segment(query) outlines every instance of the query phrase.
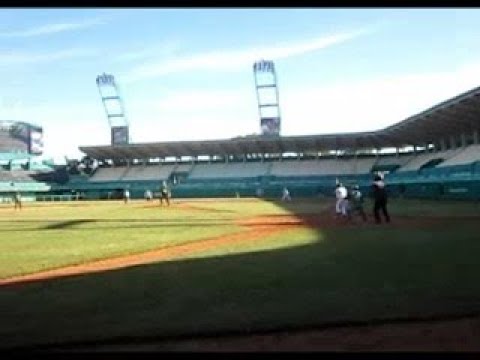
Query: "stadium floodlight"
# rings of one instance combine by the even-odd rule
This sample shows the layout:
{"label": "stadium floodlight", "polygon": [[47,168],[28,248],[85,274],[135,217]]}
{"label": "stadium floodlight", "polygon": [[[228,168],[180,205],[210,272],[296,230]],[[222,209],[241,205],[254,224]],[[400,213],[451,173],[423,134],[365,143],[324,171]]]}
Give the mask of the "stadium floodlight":
{"label": "stadium floodlight", "polygon": [[278,88],[277,83],[277,78],[273,61],[263,59],[254,63],[253,68],[259,115],[260,119],[261,135],[280,135],[281,123]]}
{"label": "stadium floodlight", "polygon": [[125,111],[124,104],[120,94],[119,88],[113,75],[104,73],[96,77],[96,82],[106,115],[111,131],[111,145],[126,144],[130,142],[129,133],[129,126]]}

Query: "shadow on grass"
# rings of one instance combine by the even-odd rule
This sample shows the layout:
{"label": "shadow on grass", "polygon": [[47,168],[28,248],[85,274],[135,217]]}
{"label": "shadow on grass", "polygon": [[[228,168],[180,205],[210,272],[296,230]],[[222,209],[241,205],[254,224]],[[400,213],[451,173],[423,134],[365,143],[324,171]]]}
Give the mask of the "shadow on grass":
{"label": "shadow on grass", "polygon": [[45,226],[44,229],[52,230],[56,230],[61,229],[70,228],[77,225],[81,225],[82,224],[95,222],[95,220],[89,219],[79,219],[77,220],[73,220],[58,222]]}
{"label": "shadow on grass", "polygon": [[[103,229],[108,230],[125,229],[165,227],[182,227],[186,226],[199,227],[210,227],[232,225],[233,221],[219,221],[215,219],[203,219],[195,218],[195,220],[187,219],[182,220],[178,219],[171,220],[167,219],[79,219],[63,221],[45,220],[15,220],[9,221],[0,219],[0,223],[13,224],[28,224],[33,226],[28,228],[23,228],[15,225],[11,228],[1,226],[1,232],[19,232],[49,230],[61,230],[65,229],[78,231],[89,230],[96,230]],[[101,224],[113,224],[110,226],[104,226]],[[94,226],[83,226],[86,224],[91,224]],[[40,225],[36,228],[34,225]],[[75,227],[79,225],[83,225],[80,227]]]}
{"label": "shadow on grass", "polygon": [[[382,227],[314,229],[310,243],[287,248],[149,264],[105,272],[0,288],[0,306],[2,310],[1,347],[5,349],[38,345],[51,346],[65,344],[69,346],[97,343],[141,343],[146,341],[197,336],[214,336],[312,328],[316,327],[378,322],[390,320],[431,318],[441,315],[456,316],[479,313],[480,309],[480,285],[478,281],[480,248],[474,224],[460,224],[455,228],[440,224],[431,228],[406,232],[399,228]],[[298,213],[299,219],[307,215]]]}

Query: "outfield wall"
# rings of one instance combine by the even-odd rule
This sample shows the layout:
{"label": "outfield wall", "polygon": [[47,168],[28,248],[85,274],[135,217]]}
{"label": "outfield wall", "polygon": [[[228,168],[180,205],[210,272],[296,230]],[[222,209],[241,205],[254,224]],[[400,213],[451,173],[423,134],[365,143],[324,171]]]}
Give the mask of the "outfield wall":
{"label": "outfield wall", "polygon": [[[293,197],[333,197],[337,177],[342,182],[348,185],[358,184],[366,196],[370,192],[371,176],[367,174],[359,176],[294,177],[284,178],[274,177],[242,178],[228,180],[222,179],[206,179],[202,181],[197,180],[176,185],[171,188],[172,196],[178,198],[227,197],[265,197],[272,198],[281,197],[283,187],[287,186]],[[388,192],[393,197],[436,199],[453,199],[480,200],[480,178],[461,179],[449,178],[418,178],[412,177],[401,179],[389,178],[387,174],[386,179]],[[132,198],[143,199],[145,190],[150,190],[156,193],[159,188],[158,182],[146,181],[137,181],[125,183],[116,182],[108,183],[75,183],[74,187],[52,188],[54,194],[80,194],[81,199],[121,199],[124,188],[128,188]]]}
{"label": "outfield wall", "polygon": [[[373,175],[369,173],[357,174],[336,174],[318,175],[292,174],[279,176],[274,174],[258,175],[260,172],[246,175],[242,164],[228,176],[217,177],[213,173],[209,178],[206,174],[191,178],[188,173],[175,184],[170,184],[172,196],[177,198],[214,197],[253,197],[257,196],[273,198],[281,197],[283,187],[287,186],[293,197],[330,197],[334,195],[334,190],[337,179],[348,185],[358,184],[365,193],[369,193]],[[408,198],[457,199],[480,200],[480,160],[474,163],[439,167],[423,168],[418,170],[404,171],[393,171],[385,176],[388,190],[392,197],[400,196]],[[23,193],[37,196],[37,200],[48,199],[43,195],[70,196],[81,199],[121,199],[124,190],[128,188],[132,198],[143,198],[146,189],[158,194],[162,181],[161,179],[139,179],[133,178],[111,181],[103,180],[95,182],[95,177],[71,177],[71,181],[65,184],[47,184],[33,181],[27,182],[16,182],[16,187]],[[5,181],[0,187],[0,193],[11,192],[11,183]]]}

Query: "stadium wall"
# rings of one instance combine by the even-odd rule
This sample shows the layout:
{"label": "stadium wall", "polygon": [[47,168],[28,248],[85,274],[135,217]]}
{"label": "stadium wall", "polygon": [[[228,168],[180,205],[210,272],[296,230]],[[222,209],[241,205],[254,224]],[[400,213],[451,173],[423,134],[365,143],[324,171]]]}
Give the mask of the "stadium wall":
{"label": "stadium wall", "polygon": [[[270,176],[263,177],[227,179],[221,178],[186,181],[171,187],[173,198],[232,197],[254,197],[259,196],[271,198],[281,198],[282,189],[286,186],[294,197],[333,197],[336,179],[348,185],[358,184],[364,193],[369,194],[372,178],[371,174],[341,176],[333,175],[309,177],[287,177],[283,178]],[[431,173],[427,174],[419,172],[386,175],[385,179],[388,187],[389,194],[394,197],[437,199],[451,199],[480,200],[480,173],[454,172],[454,169],[446,169],[441,173]],[[145,190],[158,192],[160,185],[160,181],[121,181],[94,183],[85,181],[58,186],[53,185],[50,192],[59,195],[64,194],[79,193],[83,199],[112,199],[121,198],[123,190],[128,188],[132,198],[143,199]]]}

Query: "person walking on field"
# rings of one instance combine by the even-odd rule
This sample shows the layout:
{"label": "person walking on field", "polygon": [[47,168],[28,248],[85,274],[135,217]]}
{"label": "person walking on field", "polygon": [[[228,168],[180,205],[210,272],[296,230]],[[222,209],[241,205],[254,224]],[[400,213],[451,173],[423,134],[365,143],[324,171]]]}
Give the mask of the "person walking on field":
{"label": "person walking on field", "polygon": [[283,188],[282,197],[282,201],[291,201],[291,198],[289,190],[285,187]]}
{"label": "person walking on field", "polygon": [[144,196],[147,201],[151,201],[153,197],[152,193],[151,191],[147,189],[144,194]]}
{"label": "person walking on field", "polygon": [[160,191],[160,205],[163,206],[163,201],[164,199],[168,206],[170,206],[170,191],[167,185],[166,181],[163,181]]}
{"label": "person walking on field", "polygon": [[374,215],[376,223],[379,224],[381,223],[380,211],[382,211],[386,222],[389,223],[390,221],[390,216],[388,212],[387,205],[387,195],[386,188],[385,184],[381,175],[375,175],[373,185],[372,183],[374,202]]}
{"label": "person walking on field", "polygon": [[347,194],[347,189],[339,182],[337,182],[335,191],[336,201],[335,212],[336,210],[336,217],[345,216],[347,216],[347,204],[346,200],[348,193]]}
{"label": "person walking on field", "polygon": [[19,191],[16,191],[14,195],[14,206],[15,210],[18,209],[22,209],[22,202],[21,195]]}
{"label": "person walking on field", "polygon": [[358,185],[354,185],[352,190],[351,193],[351,209],[352,215],[359,214],[362,218],[365,223],[367,221],[367,217],[363,208],[363,196],[360,190]]}
{"label": "person walking on field", "polygon": [[125,189],[124,192],[124,202],[125,204],[129,202],[130,198],[130,191],[127,189]]}

